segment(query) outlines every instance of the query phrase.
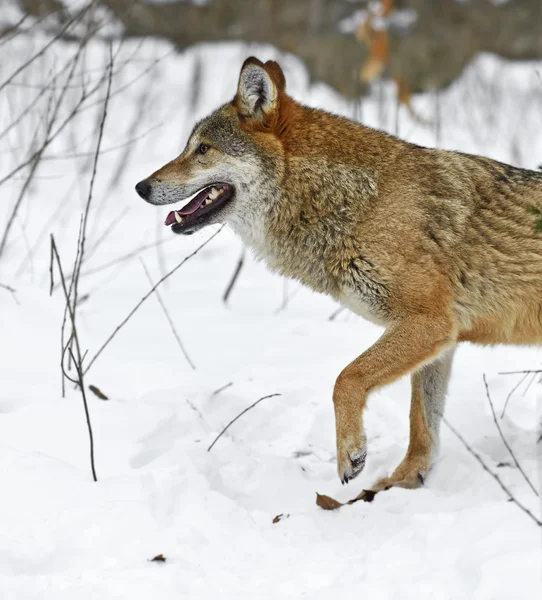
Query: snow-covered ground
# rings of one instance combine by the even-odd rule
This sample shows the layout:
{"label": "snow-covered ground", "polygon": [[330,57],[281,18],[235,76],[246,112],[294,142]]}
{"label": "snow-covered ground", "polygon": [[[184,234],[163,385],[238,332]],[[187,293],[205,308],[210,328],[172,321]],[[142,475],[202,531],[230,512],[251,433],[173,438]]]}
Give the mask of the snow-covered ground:
{"label": "snow-covered ground", "polygon": [[[88,436],[80,394],[69,385],[64,399],[60,393],[60,328],[64,303],[59,287],[49,298],[49,233],[55,233],[66,272],[73,263],[80,216],[86,201],[101,109],[99,104],[84,113],[51,145],[26,198],[0,264],[0,282],[17,288],[15,296],[0,288],[0,596],[1,600],[286,598],[455,599],[488,600],[515,597],[527,600],[541,598],[541,531],[507,496],[444,425],[440,458],[424,489],[413,491],[394,489],[379,495],[372,504],[359,503],[328,513],[315,506],[316,491],[345,501],[399,464],[408,440],[409,383],[405,378],[371,397],[366,415],[370,454],[364,474],[344,489],[336,476],[332,386],[340,369],[377,339],[382,330],[345,311],[330,322],[336,304],[275,276],[248,257],[227,308],[220,300],[242,248],[227,228],[159,289],[196,369],[190,368],[155,297],[149,299],[91,367],[86,379],[110,397],[106,402],[88,393],[94,435],[98,484],[90,476]],[[248,54],[277,59],[270,48],[203,47],[175,56],[167,44],[126,42],[116,60],[132,57],[114,78],[113,91],[140,77],[110,101],[90,218],[87,254],[81,281],[80,336],[90,358],[149,288],[141,258],[156,281],[214,232],[209,229],[192,237],[175,237],[162,225],[165,211],[146,205],[134,194],[134,184],[181,151],[193,122],[233,95],[240,65]],[[414,98],[415,111],[433,124],[420,124],[400,110],[398,132],[411,141],[480,153],[533,168],[542,162],[542,85],[535,74],[540,64],[510,65],[482,56],[448,92]],[[498,415],[518,378],[498,373],[541,366],[539,349],[464,347],[457,352],[445,416],[528,509],[539,516],[541,505],[512,463],[493,422],[482,379],[485,372]],[[351,106],[322,85],[310,84],[300,63],[288,56],[282,59],[291,93],[307,103],[361,118],[366,123],[396,131],[395,102],[387,86],[360,106]],[[536,438],[539,386],[527,379],[511,398],[501,428],[528,476],[537,484]],[[23,159],[41,115],[37,114],[0,139],[0,179]],[[0,131],[23,110],[36,88],[10,86],[0,99]],[[108,59],[107,49],[95,45],[84,55],[87,80],[99,77]],[[24,176],[1,186],[0,229],[17,198]],[[50,52],[17,80],[27,86],[42,83],[54,61]],[[2,50],[1,81],[31,49],[13,44]],[[227,423],[261,396],[278,393],[239,418],[208,453],[207,448]],[[59,45],[53,53],[59,67],[72,49]],[[100,268],[144,245],[153,246],[109,267]],[[167,562],[148,561],[161,553]],[[437,104],[441,118],[433,122]]]}

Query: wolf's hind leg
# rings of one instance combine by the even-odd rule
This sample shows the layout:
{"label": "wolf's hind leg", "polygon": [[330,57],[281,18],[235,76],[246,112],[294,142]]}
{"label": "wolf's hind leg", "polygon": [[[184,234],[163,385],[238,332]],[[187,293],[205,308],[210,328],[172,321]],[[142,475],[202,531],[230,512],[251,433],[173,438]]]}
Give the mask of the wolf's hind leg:
{"label": "wolf's hind leg", "polygon": [[455,349],[450,349],[429,364],[424,366],[412,374],[411,378],[412,386],[412,395],[410,413],[410,440],[406,456],[390,477],[384,478],[371,488],[374,493],[395,486],[410,488],[415,488],[423,485],[425,478],[438,451],[440,422],[442,418],[450,373]]}

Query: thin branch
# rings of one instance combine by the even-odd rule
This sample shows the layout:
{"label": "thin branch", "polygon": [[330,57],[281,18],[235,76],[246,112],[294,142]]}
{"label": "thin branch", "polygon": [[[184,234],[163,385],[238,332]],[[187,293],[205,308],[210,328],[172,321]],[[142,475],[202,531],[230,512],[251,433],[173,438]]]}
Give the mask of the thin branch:
{"label": "thin branch", "polygon": [[[184,346],[176,329],[175,325],[159,292],[156,290],[154,292],[159,303],[170,326],[172,332],[182,352],[190,366],[194,371],[196,368],[189,356]],[[150,285],[153,286],[153,282],[149,272],[143,260],[140,258],[141,264],[144,270]]]}
{"label": "thin branch", "polygon": [[59,136],[68,124],[72,121],[76,114],[82,112],[81,107],[84,103],[98,91],[103,82],[103,77],[89,90],[84,89],[80,97],[66,118],[59,126],[44,142],[41,147],[37,150],[29,157],[11,170],[7,175],[3,176],[0,180],[0,187],[20,171],[34,160],[37,156],[42,154],[47,147]]}
{"label": "thin branch", "polygon": [[540,370],[521,370],[517,371],[501,372],[497,373],[500,375],[505,375],[526,374],[541,374],[542,370],[538,369]]}
{"label": "thin branch", "polygon": [[[83,277],[96,274],[112,267],[120,263],[125,262],[133,258],[137,257],[140,253],[153,248],[159,245],[173,241],[175,239],[170,237],[171,238],[165,238],[161,240],[140,246],[128,253],[93,268],[81,272],[80,276]],[[73,273],[67,276],[67,280],[71,280],[73,277]],[[55,284],[55,289],[58,284]]]}
{"label": "thin branch", "polygon": [[[99,153],[100,156],[114,152],[132,145],[136,142],[147,136],[155,130],[163,126],[163,123],[158,123],[138,135],[128,139],[121,143],[102,150]],[[44,161],[65,160],[70,160],[76,158],[86,158],[91,156],[95,156],[95,152],[74,152],[71,154],[67,153],[62,155],[51,155],[43,158]]]}
{"label": "thin branch", "polygon": [[39,87],[40,91],[35,97],[18,116],[10,122],[0,134],[0,139],[4,137],[12,129],[19,124],[24,117],[31,112],[32,109],[42,97],[69,66],[73,61],[75,57],[71,57],[65,64],[60,71],[53,75],[47,83]]}
{"label": "thin branch", "polygon": [[[125,262],[137,256],[142,252],[155,247],[158,245],[164,244],[174,240],[174,238],[165,238],[158,241],[143,245],[130,252],[98,266],[81,272],[81,277],[92,275],[108,269],[120,263]],[[66,278],[70,281],[73,277],[73,273]],[[55,284],[55,289],[58,284]]]}
{"label": "thin branch", "polygon": [[94,5],[94,1],[92,1],[84,8],[64,25],[64,27],[53,37],[35,54],[13,72],[0,86],[0,92],[17,76],[38,58],[44,54],[58,39],[62,37],[65,32],[75,23],[83,17]]}
{"label": "thin branch", "polygon": [[485,374],[483,374],[483,378],[486,391],[487,398],[489,402],[495,424],[502,440],[509,453],[521,474],[534,493],[538,497],[539,495],[537,491],[519,463],[512,449],[508,443],[502,431],[499,423],[497,419],[493,403],[491,397],[489,388]]}
{"label": "thin branch", "polygon": [[276,393],[267,395],[259,399],[250,406],[246,408],[233,419],[226,426],[219,434],[210,445],[207,450],[209,452],[220,438],[228,429],[231,425],[237,421],[240,417],[253,408],[261,402],[266,399],[274,397],[281,396],[281,393]]}
{"label": "thin branch", "polygon": [[514,497],[510,491],[504,484],[498,475],[492,472],[477,452],[472,448],[452,425],[443,416],[443,421],[452,432],[460,441],[471,455],[473,455],[485,471],[495,479],[501,488],[514,503],[534,521],[537,525],[542,527],[542,521],[535,516]]}
{"label": "thin branch", "polygon": [[[136,76],[124,84],[114,90],[111,94],[110,99],[121,94],[140,80],[158,64],[163,60],[168,57],[175,54],[177,50],[173,49],[158,58],[153,60],[147,67]],[[79,112],[82,112],[92,108],[101,102],[101,99],[89,104]],[[115,73],[116,76],[122,69],[118,69]],[[125,60],[123,66],[127,64]]]}
{"label": "thin branch", "polygon": [[82,396],[86,417],[90,443],[91,467],[94,481],[97,482],[97,478],[94,460],[94,446],[93,435],[87,401],[84,383],[84,376],[81,363],[75,359],[71,347],[69,350],[77,372],[79,386]]}
{"label": "thin branch", "polygon": [[[90,90],[83,89],[81,96],[68,116],[55,131],[44,141],[43,146],[21,163],[15,167],[6,175],[0,179],[0,186],[4,184],[26,166],[31,163],[38,154],[41,156],[46,148],[55,140],[76,115],[81,113],[103,102],[103,99],[90,103],[83,107],[86,101],[94,95],[100,88],[106,75],[104,74]],[[135,78],[123,86],[110,93],[109,100],[139,80],[151,69],[164,58],[170,54],[174,53],[174,49],[163,56],[153,61],[154,62]],[[83,48],[89,40],[89,36],[85,37],[80,48]],[[123,65],[117,70],[115,74],[121,71],[128,61],[124,61]]]}
{"label": "thin branch", "polygon": [[284,277],[283,284],[283,298],[281,303],[278,307],[274,312],[275,316],[279,314],[283,311],[285,311],[289,304],[293,299],[303,288],[299,286],[292,291],[291,293],[287,293],[287,287],[288,279]]}
{"label": "thin branch", "polygon": [[334,321],[338,315],[339,316],[344,310],[346,310],[343,306],[339,306],[330,316],[328,319],[330,321]]}
{"label": "thin branch", "polygon": [[82,228],[82,234],[79,246],[80,248],[79,255],[79,259],[74,268],[74,284],[73,289],[74,293],[73,308],[75,313],[77,309],[78,290],[81,267],[84,260],[84,256],[86,237],[86,232],[93,192],[97,171],[98,162],[105,124],[111,89],[113,66],[113,56],[112,47],[110,44],[109,49],[108,80],[106,94],[104,102],[102,117],[100,122],[97,142],[89,188],[88,196],[83,219]]}
{"label": "thin branch", "polygon": [[[122,223],[122,217],[126,215],[129,212],[130,208],[122,208],[117,217],[113,218],[107,226],[96,240],[86,255],[88,261],[95,253],[99,248],[102,243],[106,240],[118,225]],[[81,273],[80,276],[85,274]]]}
{"label": "thin branch", "polygon": [[4,29],[0,30],[0,47],[9,42],[19,34],[20,27],[29,16],[29,13],[24,13],[22,17],[18,21]]}
{"label": "thin branch", "polygon": [[523,390],[522,398],[524,398],[526,394],[534,382],[536,378],[536,373],[533,373],[524,391]]}
{"label": "thin branch", "polygon": [[13,294],[17,291],[12,287],[8,285],[0,283],[0,288],[4,289],[8,291]]}
{"label": "thin branch", "polygon": [[[27,27],[23,29],[21,26],[24,22],[27,19],[31,16],[29,13],[25,12],[24,16],[15,24],[5,29],[0,31],[0,48],[17,37],[19,35],[28,35],[46,20],[50,19],[50,17],[59,15],[68,11],[65,6],[61,4],[61,9],[51,11],[47,10],[38,18],[33,17],[32,23]],[[46,28],[43,29],[47,32]]]}
{"label": "thin branch", "polygon": [[211,398],[214,397],[226,389],[227,389],[233,385],[233,382],[230,382],[213,391],[211,395]]}
{"label": "thin branch", "polygon": [[222,299],[224,304],[227,304],[230,295],[243,267],[245,256],[245,251],[243,250],[239,258],[235,269],[232,275],[224,293]]}
{"label": "thin branch", "polygon": [[504,417],[509,401],[514,393],[520,386],[525,380],[528,377],[529,373],[526,373],[512,389],[508,395],[504,404],[502,412],[500,418],[504,418]]}
{"label": "thin branch", "polygon": [[190,259],[194,256],[220,233],[224,227],[224,224],[219,229],[204,242],[194,251],[186,257],[176,266],[158,281],[149,292],[142,297],[142,298],[123,320],[115,329],[88,364],[84,372],[86,373],[109,344],[126,323],[127,323],[140,307],[154,292],[160,285],[170,277]]}
{"label": "thin branch", "polygon": [[[67,87],[72,79],[85,43],[82,43],[75,54],[71,68],[65,81],[46,127],[45,134],[45,141],[39,149],[31,155],[30,160],[26,161],[26,164],[31,164],[30,170],[25,182],[20,191],[16,201],[12,209],[0,241],[0,256],[1,256],[7,243],[8,238],[12,227],[27,190],[31,183],[47,144],[47,140],[51,134],[54,125],[58,117],[59,112],[66,94]],[[51,93],[51,102],[53,95],[53,90]]]}
{"label": "thin branch", "polygon": [[[74,264],[74,268],[78,264],[81,247],[81,242],[83,231],[83,215],[81,215],[76,249],[76,254]],[[61,329],[61,348],[65,347],[64,341],[65,335],[65,329],[67,321],[68,311],[68,306],[66,305],[65,307]],[[70,281],[68,292],[68,296],[71,300],[75,280],[73,277]],[[63,377],[62,382],[62,397],[65,397],[65,386],[64,377],[70,379],[65,373],[64,369],[62,369],[62,373]],[[62,357],[61,363],[63,366],[64,360]],[[75,316],[75,310],[74,312],[74,318]],[[51,289],[53,289],[52,285]]]}
{"label": "thin branch", "polygon": [[[82,366],[84,355],[82,355],[79,341],[74,312],[66,284],[60,258],[53,235],[51,233],[51,257],[55,257],[68,310],[72,326],[72,330],[70,338],[66,344],[63,353],[68,349],[76,369],[78,377],[77,382],[81,391],[89,436],[90,448],[90,456],[91,468],[94,481],[97,481],[94,457],[94,442],[93,433],[85,390],[84,379],[84,372]],[[73,337],[75,345],[76,354],[75,356],[70,346]],[[64,360],[62,359],[61,365],[64,372]],[[72,382],[74,380],[64,373]],[[51,278],[53,275],[53,269],[51,268]]]}

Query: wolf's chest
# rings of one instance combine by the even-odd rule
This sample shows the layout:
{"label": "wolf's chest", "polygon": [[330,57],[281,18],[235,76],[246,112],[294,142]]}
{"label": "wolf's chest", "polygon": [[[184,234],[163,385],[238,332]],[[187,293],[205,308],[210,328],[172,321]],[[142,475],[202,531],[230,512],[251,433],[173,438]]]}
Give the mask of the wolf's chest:
{"label": "wolf's chest", "polygon": [[362,290],[355,290],[346,288],[339,293],[336,298],[340,304],[347,308],[356,314],[377,325],[386,326],[388,321],[386,312],[382,304],[379,299],[374,297],[373,295]]}
{"label": "wolf's chest", "polygon": [[274,251],[269,251],[262,256],[271,269],[297,280],[316,291],[330,295],[351,311],[376,324],[384,325],[388,322],[387,299],[388,291],[387,286],[376,279],[374,267],[368,273],[358,264],[358,260],[347,261],[348,266],[343,270],[336,267],[338,260],[326,261],[324,257],[315,253],[309,252],[307,257],[307,249],[302,246],[294,248],[284,246]]}

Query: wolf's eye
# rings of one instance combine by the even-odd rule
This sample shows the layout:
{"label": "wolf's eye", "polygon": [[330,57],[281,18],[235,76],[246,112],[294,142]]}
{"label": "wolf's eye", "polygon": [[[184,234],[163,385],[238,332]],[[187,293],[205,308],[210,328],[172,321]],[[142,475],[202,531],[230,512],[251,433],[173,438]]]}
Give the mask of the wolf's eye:
{"label": "wolf's eye", "polygon": [[199,154],[204,154],[209,150],[209,146],[207,144],[201,143],[196,150],[196,153]]}

